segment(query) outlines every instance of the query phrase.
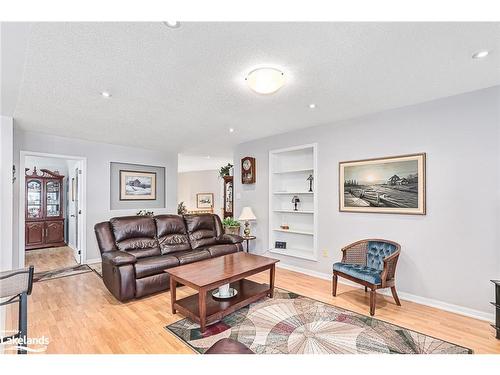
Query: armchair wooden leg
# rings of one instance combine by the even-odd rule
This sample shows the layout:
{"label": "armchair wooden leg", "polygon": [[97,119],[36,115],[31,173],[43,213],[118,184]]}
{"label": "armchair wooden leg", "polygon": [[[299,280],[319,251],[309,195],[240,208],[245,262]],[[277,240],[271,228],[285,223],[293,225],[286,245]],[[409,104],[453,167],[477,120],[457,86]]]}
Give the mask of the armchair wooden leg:
{"label": "armchair wooden leg", "polygon": [[394,299],[395,301],[398,306],[401,306],[401,304],[398,296],[396,290],[395,286],[394,285],[392,288],[391,286],[391,291]]}
{"label": "armchair wooden leg", "polygon": [[374,316],[375,312],[376,296],[376,291],[375,289],[371,289],[370,292],[370,315],[373,316]]}
{"label": "armchair wooden leg", "polygon": [[335,274],[333,274],[332,285],[332,294],[335,298],[336,295],[338,279],[338,276]]}

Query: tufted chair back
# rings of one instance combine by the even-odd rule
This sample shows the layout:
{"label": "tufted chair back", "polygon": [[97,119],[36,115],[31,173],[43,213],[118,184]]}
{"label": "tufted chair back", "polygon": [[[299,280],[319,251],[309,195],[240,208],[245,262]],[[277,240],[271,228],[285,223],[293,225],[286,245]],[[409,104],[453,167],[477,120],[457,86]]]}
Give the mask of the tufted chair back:
{"label": "tufted chair back", "polygon": [[372,268],[382,271],[384,266],[383,260],[387,257],[394,253],[397,249],[395,245],[391,243],[382,241],[368,241],[366,260],[366,266]]}

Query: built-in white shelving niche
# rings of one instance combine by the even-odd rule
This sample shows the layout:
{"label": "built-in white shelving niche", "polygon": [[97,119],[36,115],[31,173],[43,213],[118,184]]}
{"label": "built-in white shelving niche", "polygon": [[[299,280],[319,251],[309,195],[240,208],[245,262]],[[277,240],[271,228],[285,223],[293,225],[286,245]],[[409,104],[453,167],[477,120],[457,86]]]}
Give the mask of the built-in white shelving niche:
{"label": "built-in white shelving niche", "polygon": [[[317,175],[317,144],[309,144],[270,151],[269,158],[269,182],[270,186],[269,203],[269,244],[270,252],[310,260],[317,261],[317,188],[318,184]],[[275,241],[286,242],[286,249],[275,248]],[[296,212],[292,201],[293,196],[299,197],[300,201]],[[309,191],[309,183],[307,179],[311,174],[313,178],[313,192]],[[289,229],[282,229],[283,224],[288,225]]]}

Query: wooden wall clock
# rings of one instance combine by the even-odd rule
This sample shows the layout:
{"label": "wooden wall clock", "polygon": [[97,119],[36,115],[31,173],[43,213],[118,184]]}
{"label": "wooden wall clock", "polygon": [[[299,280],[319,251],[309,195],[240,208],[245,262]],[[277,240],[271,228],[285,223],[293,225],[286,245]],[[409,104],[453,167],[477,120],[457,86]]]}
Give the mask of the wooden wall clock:
{"label": "wooden wall clock", "polygon": [[242,184],[252,184],[256,182],[256,169],[255,158],[251,157],[245,157],[241,159],[241,170]]}

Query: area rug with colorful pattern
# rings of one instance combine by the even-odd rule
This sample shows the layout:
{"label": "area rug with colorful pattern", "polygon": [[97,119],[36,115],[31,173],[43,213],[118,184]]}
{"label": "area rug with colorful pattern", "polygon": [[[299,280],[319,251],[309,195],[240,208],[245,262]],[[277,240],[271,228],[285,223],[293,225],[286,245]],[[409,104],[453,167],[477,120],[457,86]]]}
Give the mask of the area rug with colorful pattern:
{"label": "area rug with colorful pattern", "polygon": [[277,288],[273,298],[265,298],[233,313],[207,327],[206,333],[200,334],[199,325],[186,318],[165,327],[197,352],[203,353],[221,338],[231,338],[245,345],[255,353],[264,354],[398,354],[472,354],[471,349],[451,343],[367,316],[334,306]]}

